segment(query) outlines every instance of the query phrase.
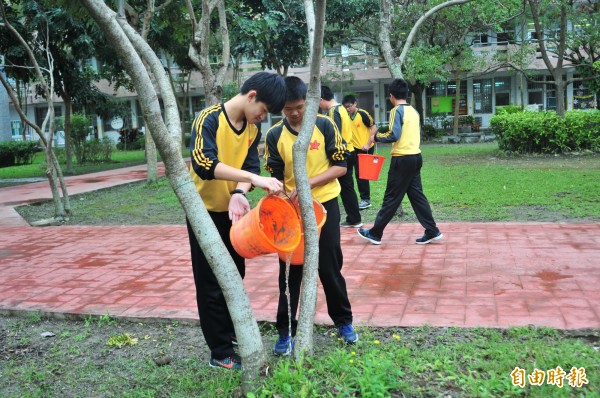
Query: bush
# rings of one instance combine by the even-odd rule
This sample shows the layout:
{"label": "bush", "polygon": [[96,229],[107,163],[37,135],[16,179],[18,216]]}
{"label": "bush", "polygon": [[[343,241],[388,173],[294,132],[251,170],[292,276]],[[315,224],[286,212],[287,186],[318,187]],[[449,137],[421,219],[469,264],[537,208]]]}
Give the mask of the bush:
{"label": "bush", "polygon": [[7,142],[0,142],[0,167],[7,167],[17,165],[22,165],[31,164],[35,153],[41,151],[37,141],[9,141]]}
{"label": "bush", "polygon": [[436,128],[434,126],[427,124],[423,124],[421,132],[421,136],[423,140],[430,140],[435,138],[438,136],[438,132]]}
{"label": "bush", "polygon": [[80,113],[74,113],[71,117],[71,147],[73,150],[78,164],[82,164],[87,161],[86,157],[87,147],[89,147],[87,139],[91,130],[92,122],[90,117]]}
{"label": "bush", "polygon": [[504,113],[493,116],[490,125],[492,131],[498,138],[500,150],[524,153],[559,153],[571,151],[591,150],[596,152],[600,152],[600,111],[568,111],[563,119],[554,112],[534,112]]}
{"label": "bush", "polygon": [[521,113],[522,111],[523,113],[522,108],[516,105],[508,105],[504,106],[500,106],[496,107],[495,115],[508,114]]}
{"label": "bush", "polygon": [[139,129],[133,128],[126,128],[119,131],[120,135],[119,139],[119,143],[117,145],[117,149],[122,150],[139,150],[145,148],[145,141],[143,133]]}

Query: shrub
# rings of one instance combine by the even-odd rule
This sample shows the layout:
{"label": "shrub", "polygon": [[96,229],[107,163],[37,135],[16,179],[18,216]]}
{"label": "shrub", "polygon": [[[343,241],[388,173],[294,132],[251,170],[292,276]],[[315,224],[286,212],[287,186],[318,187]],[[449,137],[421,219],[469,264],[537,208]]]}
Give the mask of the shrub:
{"label": "shrub", "polygon": [[522,113],[522,108],[516,105],[508,105],[504,106],[500,106],[496,107],[495,115],[506,114]]}
{"label": "shrub", "polygon": [[585,150],[600,151],[600,111],[568,111],[563,119],[554,112],[534,112],[504,113],[493,116],[490,125],[492,131],[498,138],[499,146],[501,150],[523,153],[556,153]]}
{"label": "shrub", "polygon": [[122,150],[137,150],[145,148],[144,134],[138,129],[134,128],[126,128],[119,131],[120,136],[119,138],[119,142],[117,145],[117,149]]}
{"label": "shrub", "polygon": [[421,136],[423,140],[430,140],[436,138],[438,134],[437,130],[434,126],[427,124],[423,124],[421,132]]}
{"label": "shrub", "polygon": [[0,142],[0,167],[7,167],[17,165],[22,165],[31,164],[35,153],[41,150],[37,142],[38,141],[9,141],[7,142]]}
{"label": "shrub", "polygon": [[71,117],[71,147],[73,150],[78,164],[83,164],[86,160],[86,149],[88,136],[91,130],[92,122],[90,117],[80,113],[74,113]]}

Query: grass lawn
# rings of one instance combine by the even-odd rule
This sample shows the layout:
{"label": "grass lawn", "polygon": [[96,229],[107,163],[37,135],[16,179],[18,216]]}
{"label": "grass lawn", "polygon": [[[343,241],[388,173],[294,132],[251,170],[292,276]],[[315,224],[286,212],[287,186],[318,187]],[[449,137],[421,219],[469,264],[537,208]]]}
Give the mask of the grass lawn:
{"label": "grass lawn", "polygon": [[[465,222],[514,221],[600,221],[600,155],[528,156],[507,156],[499,152],[495,143],[461,145],[423,145],[424,164],[422,177],[425,193],[431,204],[437,222],[461,221]],[[143,182],[77,195],[78,200],[72,200],[73,215],[67,224],[95,225],[100,224],[184,224],[184,214],[167,180],[163,178],[156,185],[148,185]],[[383,198],[389,165],[389,146],[380,145],[377,152],[386,157],[379,180],[370,183],[373,207],[362,211],[363,222],[370,223],[374,220]],[[52,203],[18,207],[19,212],[28,222],[51,217],[54,210]],[[394,221],[414,223],[416,219],[406,197],[403,204],[406,215]],[[260,188],[248,194],[252,204],[256,204],[265,193]]]}

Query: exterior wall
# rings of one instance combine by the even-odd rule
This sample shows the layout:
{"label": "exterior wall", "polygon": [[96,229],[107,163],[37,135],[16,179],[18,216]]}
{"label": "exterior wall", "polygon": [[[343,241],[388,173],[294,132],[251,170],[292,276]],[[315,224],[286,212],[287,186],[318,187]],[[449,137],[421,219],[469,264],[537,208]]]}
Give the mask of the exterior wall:
{"label": "exterior wall", "polygon": [[9,113],[9,102],[8,95],[3,85],[0,84],[0,141],[11,141],[12,137],[11,127]]}

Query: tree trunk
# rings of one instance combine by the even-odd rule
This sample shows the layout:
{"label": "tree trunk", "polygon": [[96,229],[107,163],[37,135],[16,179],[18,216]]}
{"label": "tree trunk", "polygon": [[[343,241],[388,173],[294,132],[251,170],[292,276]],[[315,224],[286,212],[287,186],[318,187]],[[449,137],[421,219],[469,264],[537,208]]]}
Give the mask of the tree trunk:
{"label": "tree trunk", "polygon": [[461,79],[457,77],[456,81],[456,85],[455,104],[453,112],[454,110],[453,130],[453,134],[456,135],[458,134],[458,129],[460,114],[460,98],[461,92],[460,94]]}
{"label": "tree trunk", "polygon": [[312,201],[312,196],[306,168],[306,163],[308,147],[313,131],[319,107],[321,84],[320,64],[323,47],[323,41],[325,21],[325,0],[316,0],[316,9],[313,8],[313,0],[304,0],[308,31],[309,41],[312,45],[310,53],[310,77],[306,108],[299,135],[292,148],[293,158],[293,166],[302,218],[304,232],[305,256],[303,271],[300,309],[296,337],[296,346],[294,354],[297,359],[306,353],[312,354],[314,345],[313,338],[313,330],[317,299],[317,287],[319,240],[316,218]]}
{"label": "tree trunk", "polygon": [[[190,176],[188,168],[183,159],[178,145],[174,142],[162,117],[157,95],[149,75],[142,61],[151,59],[160,62],[154,53],[147,47],[134,47],[123,28],[125,21],[116,19],[117,15],[100,0],[82,0],[82,3],[103,31],[123,63],[125,69],[132,78],[148,128],[148,132],[152,134],[158,150],[165,164],[168,179],[183,208],[192,228],[217,280],[222,288],[234,326],[239,343],[240,354],[244,364],[242,381],[245,392],[255,388],[259,373],[265,361],[265,357],[260,332],[240,275],[201,199]],[[162,75],[154,75],[161,87],[169,87],[168,80]]]}
{"label": "tree trunk", "polygon": [[71,97],[65,94],[63,99],[65,104],[64,128],[65,142],[66,166],[66,170],[67,174],[74,174],[72,158],[71,133],[71,126],[72,104]]}
{"label": "tree trunk", "polygon": [[157,182],[158,178],[158,172],[157,159],[156,146],[150,130],[150,127],[146,121],[145,146],[145,151],[147,166],[147,183],[153,183]]}

